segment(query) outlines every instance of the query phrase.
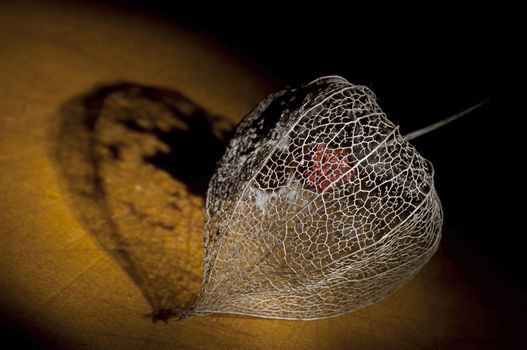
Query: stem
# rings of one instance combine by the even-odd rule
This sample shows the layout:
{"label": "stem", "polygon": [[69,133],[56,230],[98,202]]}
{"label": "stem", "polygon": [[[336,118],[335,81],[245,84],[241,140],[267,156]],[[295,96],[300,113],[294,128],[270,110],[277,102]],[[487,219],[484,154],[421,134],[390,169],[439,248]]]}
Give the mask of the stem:
{"label": "stem", "polygon": [[405,139],[409,141],[437,129],[442,127],[447,124],[469,113],[480,107],[484,104],[489,101],[490,98],[487,99],[464,110],[447,118],[441,120],[425,127],[409,133],[403,136]]}

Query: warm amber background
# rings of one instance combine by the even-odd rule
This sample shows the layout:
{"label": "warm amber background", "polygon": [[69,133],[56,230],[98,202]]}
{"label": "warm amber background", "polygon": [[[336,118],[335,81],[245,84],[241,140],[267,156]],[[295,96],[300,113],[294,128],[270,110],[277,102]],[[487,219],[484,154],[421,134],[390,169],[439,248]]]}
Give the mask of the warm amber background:
{"label": "warm amber background", "polygon": [[428,348],[502,348],[517,346],[522,321],[516,319],[523,307],[519,282],[509,278],[501,278],[503,271],[472,242],[453,238],[463,236],[463,230],[447,226],[443,243],[438,253],[416,278],[401,290],[382,302],[343,317],[309,322],[278,321],[232,316],[210,316],[191,319],[185,322],[153,323],[146,315],[151,311],[140,291],[126,274],[97,244],[87,231],[79,224],[65,200],[47,152],[49,140],[47,131],[62,104],[98,84],[124,80],[176,89],[214,113],[238,120],[267,93],[281,85],[218,43],[166,20],[119,8],[92,3],[35,1],[0,2],[0,313],[7,332],[17,331],[12,338],[23,336],[53,347],[90,349],[177,348],[253,349]]}

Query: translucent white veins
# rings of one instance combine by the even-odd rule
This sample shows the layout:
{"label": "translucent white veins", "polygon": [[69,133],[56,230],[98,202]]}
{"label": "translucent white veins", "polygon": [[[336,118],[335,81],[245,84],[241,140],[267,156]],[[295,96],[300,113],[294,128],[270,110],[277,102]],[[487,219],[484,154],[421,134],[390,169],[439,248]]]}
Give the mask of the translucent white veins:
{"label": "translucent white veins", "polygon": [[432,166],[401,136],[397,127],[388,119],[377,104],[374,94],[367,87],[354,85],[340,77],[324,77],[298,88],[283,90],[264,99],[240,124],[210,183],[207,200],[205,240],[205,277],[200,293],[188,316],[219,312],[287,319],[313,319],[340,315],[380,300],[407,282],[428,260],[436,250],[440,239],[442,216],[440,202],[434,188]]}

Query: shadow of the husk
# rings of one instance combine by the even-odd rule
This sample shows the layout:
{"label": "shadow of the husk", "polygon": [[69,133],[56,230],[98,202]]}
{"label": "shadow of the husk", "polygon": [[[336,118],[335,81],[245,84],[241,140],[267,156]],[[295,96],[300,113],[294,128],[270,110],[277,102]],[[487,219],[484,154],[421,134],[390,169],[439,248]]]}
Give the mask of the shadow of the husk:
{"label": "shadow of the husk", "polygon": [[58,114],[58,121],[50,133],[51,155],[58,172],[65,197],[87,230],[107,252],[111,254],[136,283],[152,306],[154,320],[165,320],[173,316],[178,317],[192,302],[201,283],[203,255],[203,216],[204,198],[208,182],[221,155],[233,126],[223,118],[213,115],[179,93],[171,90],[128,83],[118,83],[101,86],[87,93],[75,97],[63,105]]}

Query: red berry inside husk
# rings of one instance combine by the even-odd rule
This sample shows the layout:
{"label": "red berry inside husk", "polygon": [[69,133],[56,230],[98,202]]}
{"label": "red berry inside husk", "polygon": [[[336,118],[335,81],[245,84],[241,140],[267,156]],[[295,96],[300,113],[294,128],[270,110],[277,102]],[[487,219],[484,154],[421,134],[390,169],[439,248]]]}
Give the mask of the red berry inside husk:
{"label": "red berry inside husk", "polygon": [[354,166],[356,162],[356,158],[345,148],[334,148],[322,143],[317,145],[313,152],[308,154],[304,158],[307,164],[307,168],[304,174],[305,181],[303,186],[309,189],[314,189],[318,192],[329,191],[350,180],[358,172]]}

